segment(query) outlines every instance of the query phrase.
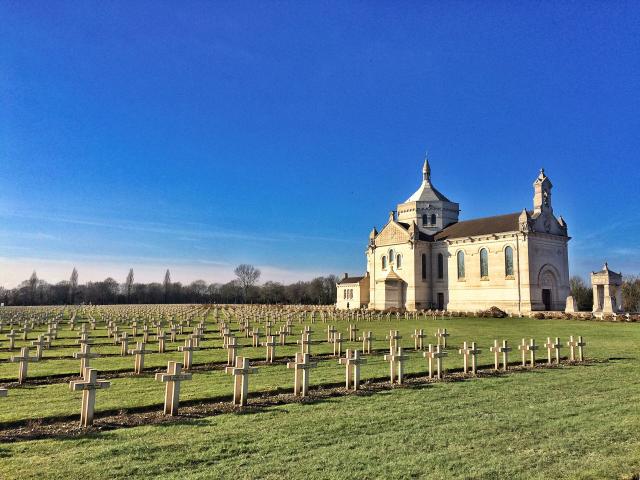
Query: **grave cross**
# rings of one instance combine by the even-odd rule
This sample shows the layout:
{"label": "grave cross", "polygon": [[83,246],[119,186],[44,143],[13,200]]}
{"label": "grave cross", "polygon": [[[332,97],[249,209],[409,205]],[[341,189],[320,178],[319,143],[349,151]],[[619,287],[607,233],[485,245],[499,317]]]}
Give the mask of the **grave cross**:
{"label": "grave cross", "polygon": [[183,365],[185,370],[191,370],[193,363],[193,352],[199,350],[199,347],[195,347],[193,344],[193,339],[189,338],[185,340],[185,346],[178,346],[178,351],[183,352]]}
{"label": "grave cross", "polygon": [[164,414],[173,416],[177,415],[179,406],[179,399],[180,385],[181,381],[192,379],[192,374],[188,373],[182,373],[183,364],[169,360],[168,364],[167,373],[156,373],[155,377],[156,381],[160,381],[166,383],[164,409]]}
{"label": "grave cross", "polygon": [[301,345],[301,353],[306,354],[310,354],[310,347],[311,343],[310,334],[308,333],[302,333],[301,338],[301,340],[297,340],[297,344]]}
{"label": "grave cross", "polygon": [[144,342],[137,342],[137,347],[127,352],[131,355],[135,355],[134,366],[134,374],[142,374],[144,366],[144,358],[146,353],[152,353],[149,351],[145,350],[145,346]]}
{"label": "grave cross", "polygon": [[233,405],[244,406],[247,404],[248,388],[248,375],[257,372],[257,369],[249,367],[249,360],[244,357],[236,357],[235,367],[226,366],[225,372],[234,376]]}
{"label": "grave cross", "polygon": [[577,342],[578,341],[574,340],[574,336],[570,336],[570,338],[568,342],[567,341],[567,345],[570,349],[570,359],[571,361],[575,361],[575,351],[577,346]]}
{"label": "grave cross", "polygon": [[560,360],[560,348],[563,346],[558,337],[555,338],[555,342],[548,336],[547,343],[543,346],[547,348],[548,356],[548,364],[552,364],[552,359],[554,355],[552,353],[555,349],[555,355],[556,363],[559,364]]}
{"label": "grave cross", "polygon": [[329,325],[328,327],[327,325],[327,342],[329,343],[333,343],[333,340],[335,335],[337,331],[335,327],[333,325]]}
{"label": "grave cross", "polygon": [[366,354],[371,354],[372,340],[373,342],[374,338],[371,331],[366,331],[360,339],[363,343],[363,353]]}
{"label": "grave cross", "polygon": [[414,347],[416,351],[421,350],[424,348],[424,339],[426,336],[423,329],[415,329],[413,334],[411,336],[414,340]]}
{"label": "grave cross", "polygon": [[579,336],[577,342],[574,338],[574,336],[570,336],[569,342],[568,340],[567,345],[570,349],[570,360],[575,362],[575,354],[576,348],[578,351],[578,361],[582,362],[584,358],[583,352],[583,348],[586,346],[586,342],[584,341],[582,336]]}
{"label": "grave cross", "polygon": [[342,346],[344,342],[344,340],[342,337],[342,333],[339,333],[339,332],[334,335],[333,340],[333,356],[336,357],[341,357],[342,350]]}
{"label": "grave cross", "polygon": [[349,328],[349,341],[353,341],[352,342],[357,340],[357,333],[359,330],[357,327],[357,325],[350,325]]}
{"label": "grave cross", "polygon": [[26,341],[28,340],[28,333],[32,330],[30,326],[25,322],[22,330],[23,336],[23,340]]}
{"label": "grave cross", "polygon": [[279,341],[281,346],[285,346],[286,344],[286,339],[289,332],[286,326],[282,326],[278,334],[279,336]]}
{"label": "grave cross", "polygon": [[397,347],[397,349],[392,353],[384,355],[384,360],[390,362],[390,380],[391,384],[397,383],[402,385],[403,381],[403,364],[408,358],[405,354],[403,356],[402,347]]}
{"label": "grave cross", "polygon": [[86,343],[81,345],[81,352],[74,352],[73,355],[75,359],[81,359],[80,366],[80,375],[84,375],[83,374],[86,368],[90,367],[90,359],[99,357],[99,355],[95,353],[91,353],[90,351],[91,345]]}
{"label": "grave cross", "polygon": [[129,350],[128,345],[129,347],[129,341],[128,332],[124,332],[120,337],[121,351],[121,356],[125,356],[127,355]]}
{"label": "grave cross", "polygon": [[260,344],[261,333],[259,328],[254,328],[253,333],[252,331],[253,347],[257,347],[261,345]]}
{"label": "grave cross", "polygon": [[360,379],[360,366],[366,362],[366,359],[361,358],[359,350],[352,351],[351,349],[346,349],[346,357],[339,360],[339,364],[345,365],[346,369],[346,390],[353,388],[354,391],[359,389]]}
{"label": "grave cross", "polygon": [[11,329],[9,333],[5,336],[9,339],[9,349],[10,351],[14,349],[15,347],[15,339],[17,335],[17,334],[14,329]]}
{"label": "grave cross", "polygon": [[526,357],[527,349],[528,345],[525,338],[522,338],[521,342],[522,343],[518,345],[518,350],[522,351],[521,352],[521,360],[522,366],[526,366]]}
{"label": "grave cross", "polygon": [[268,336],[267,338],[267,342],[263,342],[262,345],[266,347],[266,362],[269,363],[273,363],[275,358],[275,348],[278,343],[276,341],[274,336]]}
{"label": "grave cross", "polygon": [[230,336],[227,341],[226,345],[224,347],[227,351],[227,366],[233,366],[235,362],[236,357],[239,346],[237,343],[237,338],[234,336]]}
{"label": "grave cross", "polygon": [[423,356],[428,359],[428,374],[429,378],[433,378],[433,360],[436,359],[436,375],[440,380],[443,376],[443,358],[448,354],[446,351],[442,350],[442,346],[440,344],[436,344],[435,349],[433,345],[429,344],[427,352],[423,352]]}
{"label": "grave cross", "polygon": [[32,346],[36,346],[36,356],[38,360],[42,360],[43,348],[48,347],[49,343],[49,342],[45,340],[43,335],[39,335],[37,340],[32,341]]}
{"label": "grave cross", "polygon": [[[165,345],[167,338],[167,336],[162,329],[156,334],[156,339],[158,343],[158,353],[164,353],[165,351]],[[182,365],[179,367],[182,368]]]}
{"label": "grave cross", "polygon": [[469,363],[469,357],[471,352],[471,348],[468,345],[467,341],[463,341],[463,347],[458,350],[459,354],[463,355],[463,373],[466,374],[468,373]]}
{"label": "grave cross", "polygon": [[23,384],[27,377],[28,370],[28,366],[29,362],[33,362],[38,361],[37,357],[29,357],[29,347],[22,347],[21,352],[19,356],[12,356],[10,362],[19,362],[19,366],[18,383]]}
{"label": "grave cross", "polygon": [[442,345],[442,347],[446,349],[447,345],[447,339],[450,335],[447,331],[446,327],[443,329],[438,329],[438,330],[435,335],[436,336],[438,341],[437,343],[438,345]]}
{"label": "grave cross", "polygon": [[502,346],[499,346],[497,340],[494,340],[494,346],[490,347],[490,351],[494,353],[495,359],[495,369],[498,370],[499,368],[499,354],[502,354],[503,371],[508,369],[508,353],[513,350],[510,346],[509,348],[507,340],[503,340]]}
{"label": "grave cross", "polygon": [[388,335],[384,338],[389,341],[389,346],[390,354],[394,354],[392,353],[395,352],[398,347],[398,341],[403,337],[399,335],[399,334],[398,330],[390,330],[389,335]]}
{"label": "grave cross", "polygon": [[97,370],[90,368],[86,368],[84,371],[84,378],[80,381],[70,381],[70,389],[73,391],[82,391],[82,403],[80,421],[81,427],[87,427],[93,424],[96,390],[110,387],[110,382],[97,379]]}
{"label": "grave cross", "polygon": [[536,344],[535,339],[531,338],[529,343],[526,348],[526,351],[529,352],[530,356],[530,367],[533,368],[535,367],[535,353],[539,348],[540,347]]}
{"label": "grave cross", "polygon": [[294,395],[297,396],[306,397],[308,393],[309,383],[309,369],[317,367],[317,363],[313,362],[310,362],[310,355],[307,353],[296,353],[295,362],[287,362],[287,368],[294,368]]}

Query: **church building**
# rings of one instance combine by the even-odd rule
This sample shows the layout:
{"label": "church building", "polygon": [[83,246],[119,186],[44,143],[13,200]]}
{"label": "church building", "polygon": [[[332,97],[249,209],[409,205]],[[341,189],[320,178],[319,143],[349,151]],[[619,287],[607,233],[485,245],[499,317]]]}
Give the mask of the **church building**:
{"label": "church building", "polygon": [[450,200],[432,185],[430,163],[425,159],[422,175],[422,182],[417,191],[390,213],[386,224],[379,233],[375,228],[371,231],[366,252],[367,271],[364,276],[353,277],[346,274],[337,284],[337,307],[341,309],[367,308],[376,310],[399,309],[415,310],[433,308],[466,312],[484,310],[494,306],[510,313],[525,313],[533,311],[564,310],[567,298],[570,294],[568,260],[568,240],[567,225],[563,218],[554,216],[551,196],[552,184],[542,169],[534,182],[533,209],[490,217],[459,221],[460,205]]}

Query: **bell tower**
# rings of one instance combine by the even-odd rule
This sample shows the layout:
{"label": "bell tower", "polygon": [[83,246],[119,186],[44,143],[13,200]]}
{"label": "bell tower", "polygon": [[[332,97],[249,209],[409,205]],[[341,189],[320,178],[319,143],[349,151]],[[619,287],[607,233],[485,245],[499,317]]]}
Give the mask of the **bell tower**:
{"label": "bell tower", "polygon": [[533,184],[534,190],[534,196],[533,200],[534,210],[534,214],[540,214],[544,212],[553,213],[551,198],[551,190],[553,186],[551,182],[545,173],[543,167]]}
{"label": "bell tower", "polygon": [[410,225],[414,223],[418,226],[419,230],[429,235],[432,235],[440,231],[449,225],[457,222],[460,209],[458,203],[452,202],[435,188],[432,182],[431,175],[431,169],[429,161],[425,154],[425,158],[422,169],[422,181],[420,187],[409,199],[397,206],[398,216],[398,221],[406,223]]}

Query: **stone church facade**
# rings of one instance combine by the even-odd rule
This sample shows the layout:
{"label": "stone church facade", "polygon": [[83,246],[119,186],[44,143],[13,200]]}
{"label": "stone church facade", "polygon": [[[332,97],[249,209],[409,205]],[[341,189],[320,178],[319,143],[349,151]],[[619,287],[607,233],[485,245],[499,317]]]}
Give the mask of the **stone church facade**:
{"label": "stone church facade", "polygon": [[567,225],[563,218],[553,215],[551,182],[542,169],[534,182],[533,209],[508,214],[459,222],[459,204],[451,201],[432,185],[429,161],[424,160],[422,185],[410,198],[390,213],[386,224],[379,233],[375,228],[371,231],[366,252],[367,270],[365,276],[355,277],[345,276],[338,284],[337,307],[341,309],[365,308],[384,310],[392,308],[412,310],[433,308],[460,311],[477,311],[496,306],[510,313],[523,313],[542,310],[564,310],[569,294],[568,243]]}

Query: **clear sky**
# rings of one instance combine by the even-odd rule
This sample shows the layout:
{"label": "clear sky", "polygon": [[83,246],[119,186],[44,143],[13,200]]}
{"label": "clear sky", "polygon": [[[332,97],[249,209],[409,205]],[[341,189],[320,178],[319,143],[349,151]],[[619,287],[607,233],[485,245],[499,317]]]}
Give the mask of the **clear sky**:
{"label": "clear sky", "polygon": [[236,263],[252,263],[264,269],[263,279],[290,281],[322,274],[365,271],[364,251],[370,229],[383,226],[390,211],[419,187],[424,150],[429,150],[433,182],[442,193],[461,204],[461,219],[512,212],[532,207],[532,183],[542,166],[554,184],[553,205],[569,224],[571,273],[583,275],[608,261],[613,269],[640,274],[640,8],[637,2],[457,2],[293,1],[289,2],[27,1],[0,1],[0,285],[13,287],[33,271],[52,282],[68,278],[73,265],[78,267],[81,282],[112,276],[122,282],[130,266],[139,281],[161,281],[167,267],[175,280],[227,281]]}

